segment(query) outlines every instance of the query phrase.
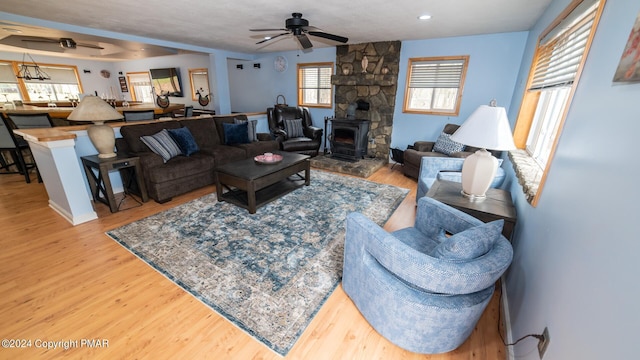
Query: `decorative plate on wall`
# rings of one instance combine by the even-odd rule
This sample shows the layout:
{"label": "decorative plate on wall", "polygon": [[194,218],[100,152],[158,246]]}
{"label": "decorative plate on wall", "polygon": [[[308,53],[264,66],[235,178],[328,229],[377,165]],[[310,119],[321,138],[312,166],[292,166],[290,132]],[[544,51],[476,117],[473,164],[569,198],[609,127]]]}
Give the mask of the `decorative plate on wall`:
{"label": "decorative plate on wall", "polygon": [[277,56],[274,61],[274,66],[275,70],[279,72],[283,72],[287,70],[288,64],[288,63],[287,59],[283,56]]}

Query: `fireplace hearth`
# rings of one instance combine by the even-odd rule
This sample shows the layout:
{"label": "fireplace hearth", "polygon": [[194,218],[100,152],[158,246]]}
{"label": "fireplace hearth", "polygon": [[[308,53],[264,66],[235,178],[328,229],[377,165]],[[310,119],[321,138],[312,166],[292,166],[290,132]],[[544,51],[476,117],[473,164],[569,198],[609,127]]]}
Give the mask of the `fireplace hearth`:
{"label": "fireplace hearth", "polygon": [[364,158],[367,154],[368,144],[368,137],[370,125],[370,121],[366,119],[335,119],[328,119],[331,124],[330,144],[331,152],[331,157],[344,160],[353,161],[357,161]]}

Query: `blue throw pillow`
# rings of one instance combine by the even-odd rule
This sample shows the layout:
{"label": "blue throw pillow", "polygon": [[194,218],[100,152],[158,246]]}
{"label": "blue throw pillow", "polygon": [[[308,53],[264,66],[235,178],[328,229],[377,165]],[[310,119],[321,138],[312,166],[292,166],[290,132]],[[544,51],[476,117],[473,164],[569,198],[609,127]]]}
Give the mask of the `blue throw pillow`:
{"label": "blue throw pillow", "polygon": [[443,241],[433,249],[431,256],[441,259],[450,260],[469,260],[477,258],[488,252],[501,235],[504,223],[504,220],[501,219],[470,228],[462,232],[455,234]]}
{"label": "blue throw pillow", "polygon": [[225,143],[225,145],[244,144],[250,143],[248,133],[248,122],[243,122],[245,123],[237,124],[223,123]]}
{"label": "blue throw pillow", "polygon": [[192,134],[188,128],[182,127],[183,128],[171,129],[167,130],[171,136],[180,148],[182,152],[185,156],[190,156],[190,155],[199,151],[199,148]]}

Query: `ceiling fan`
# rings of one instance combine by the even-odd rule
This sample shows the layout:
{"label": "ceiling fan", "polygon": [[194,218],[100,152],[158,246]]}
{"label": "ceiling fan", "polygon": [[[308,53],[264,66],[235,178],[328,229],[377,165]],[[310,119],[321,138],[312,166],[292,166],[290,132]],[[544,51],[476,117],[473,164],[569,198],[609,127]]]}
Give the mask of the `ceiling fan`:
{"label": "ceiling fan", "polygon": [[26,42],[47,43],[58,43],[62,48],[67,49],[75,49],[78,47],[82,47],[103,50],[104,48],[100,46],[91,44],[85,44],[77,43],[71,38],[61,38],[57,39],[53,38],[43,38],[34,37],[32,38],[23,39],[22,41]]}
{"label": "ceiling fan", "polygon": [[303,49],[308,49],[313,46],[307,35],[307,34],[343,43],[348,42],[348,38],[324,32],[317,28],[309,25],[309,21],[303,18],[301,13],[292,13],[292,18],[287,19],[285,23],[285,28],[271,29],[250,29],[250,31],[266,31],[270,32],[279,31],[286,31],[277,35],[268,37],[256,43],[257,45],[279,37],[291,34],[295,36]]}

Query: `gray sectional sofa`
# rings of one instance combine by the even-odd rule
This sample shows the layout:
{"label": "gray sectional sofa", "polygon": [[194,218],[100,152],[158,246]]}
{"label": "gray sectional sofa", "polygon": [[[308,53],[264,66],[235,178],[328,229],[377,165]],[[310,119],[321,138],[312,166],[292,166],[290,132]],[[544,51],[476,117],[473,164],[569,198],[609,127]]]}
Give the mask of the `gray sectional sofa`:
{"label": "gray sectional sofa", "polygon": [[[231,144],[225,140],[225,124],[235,124],[239,120],[248,120],[245,114],[234,115],[205,118],[195,118],[180,120],[157,121],[150,123],[122,126],[120,131],[122,138],[116,139],[116,147],[119,153],[124,153],[139,157],[147,190],[149,197],[160,203],[168,201],[173,197],[207,185],[215,184],[215,167],[234,161],[248,158],[267,152],[272,152],[278,150],[278,144],[268,133],[258,133],[256,141],[251,141],[247,143],[235,143]],[[179,155],[165,161],[162,156],[154,152],[142,141],[141,137],[154,135],[165,129],[177,129],[183,127],[188,128],[199,150],[187,156]]]}

